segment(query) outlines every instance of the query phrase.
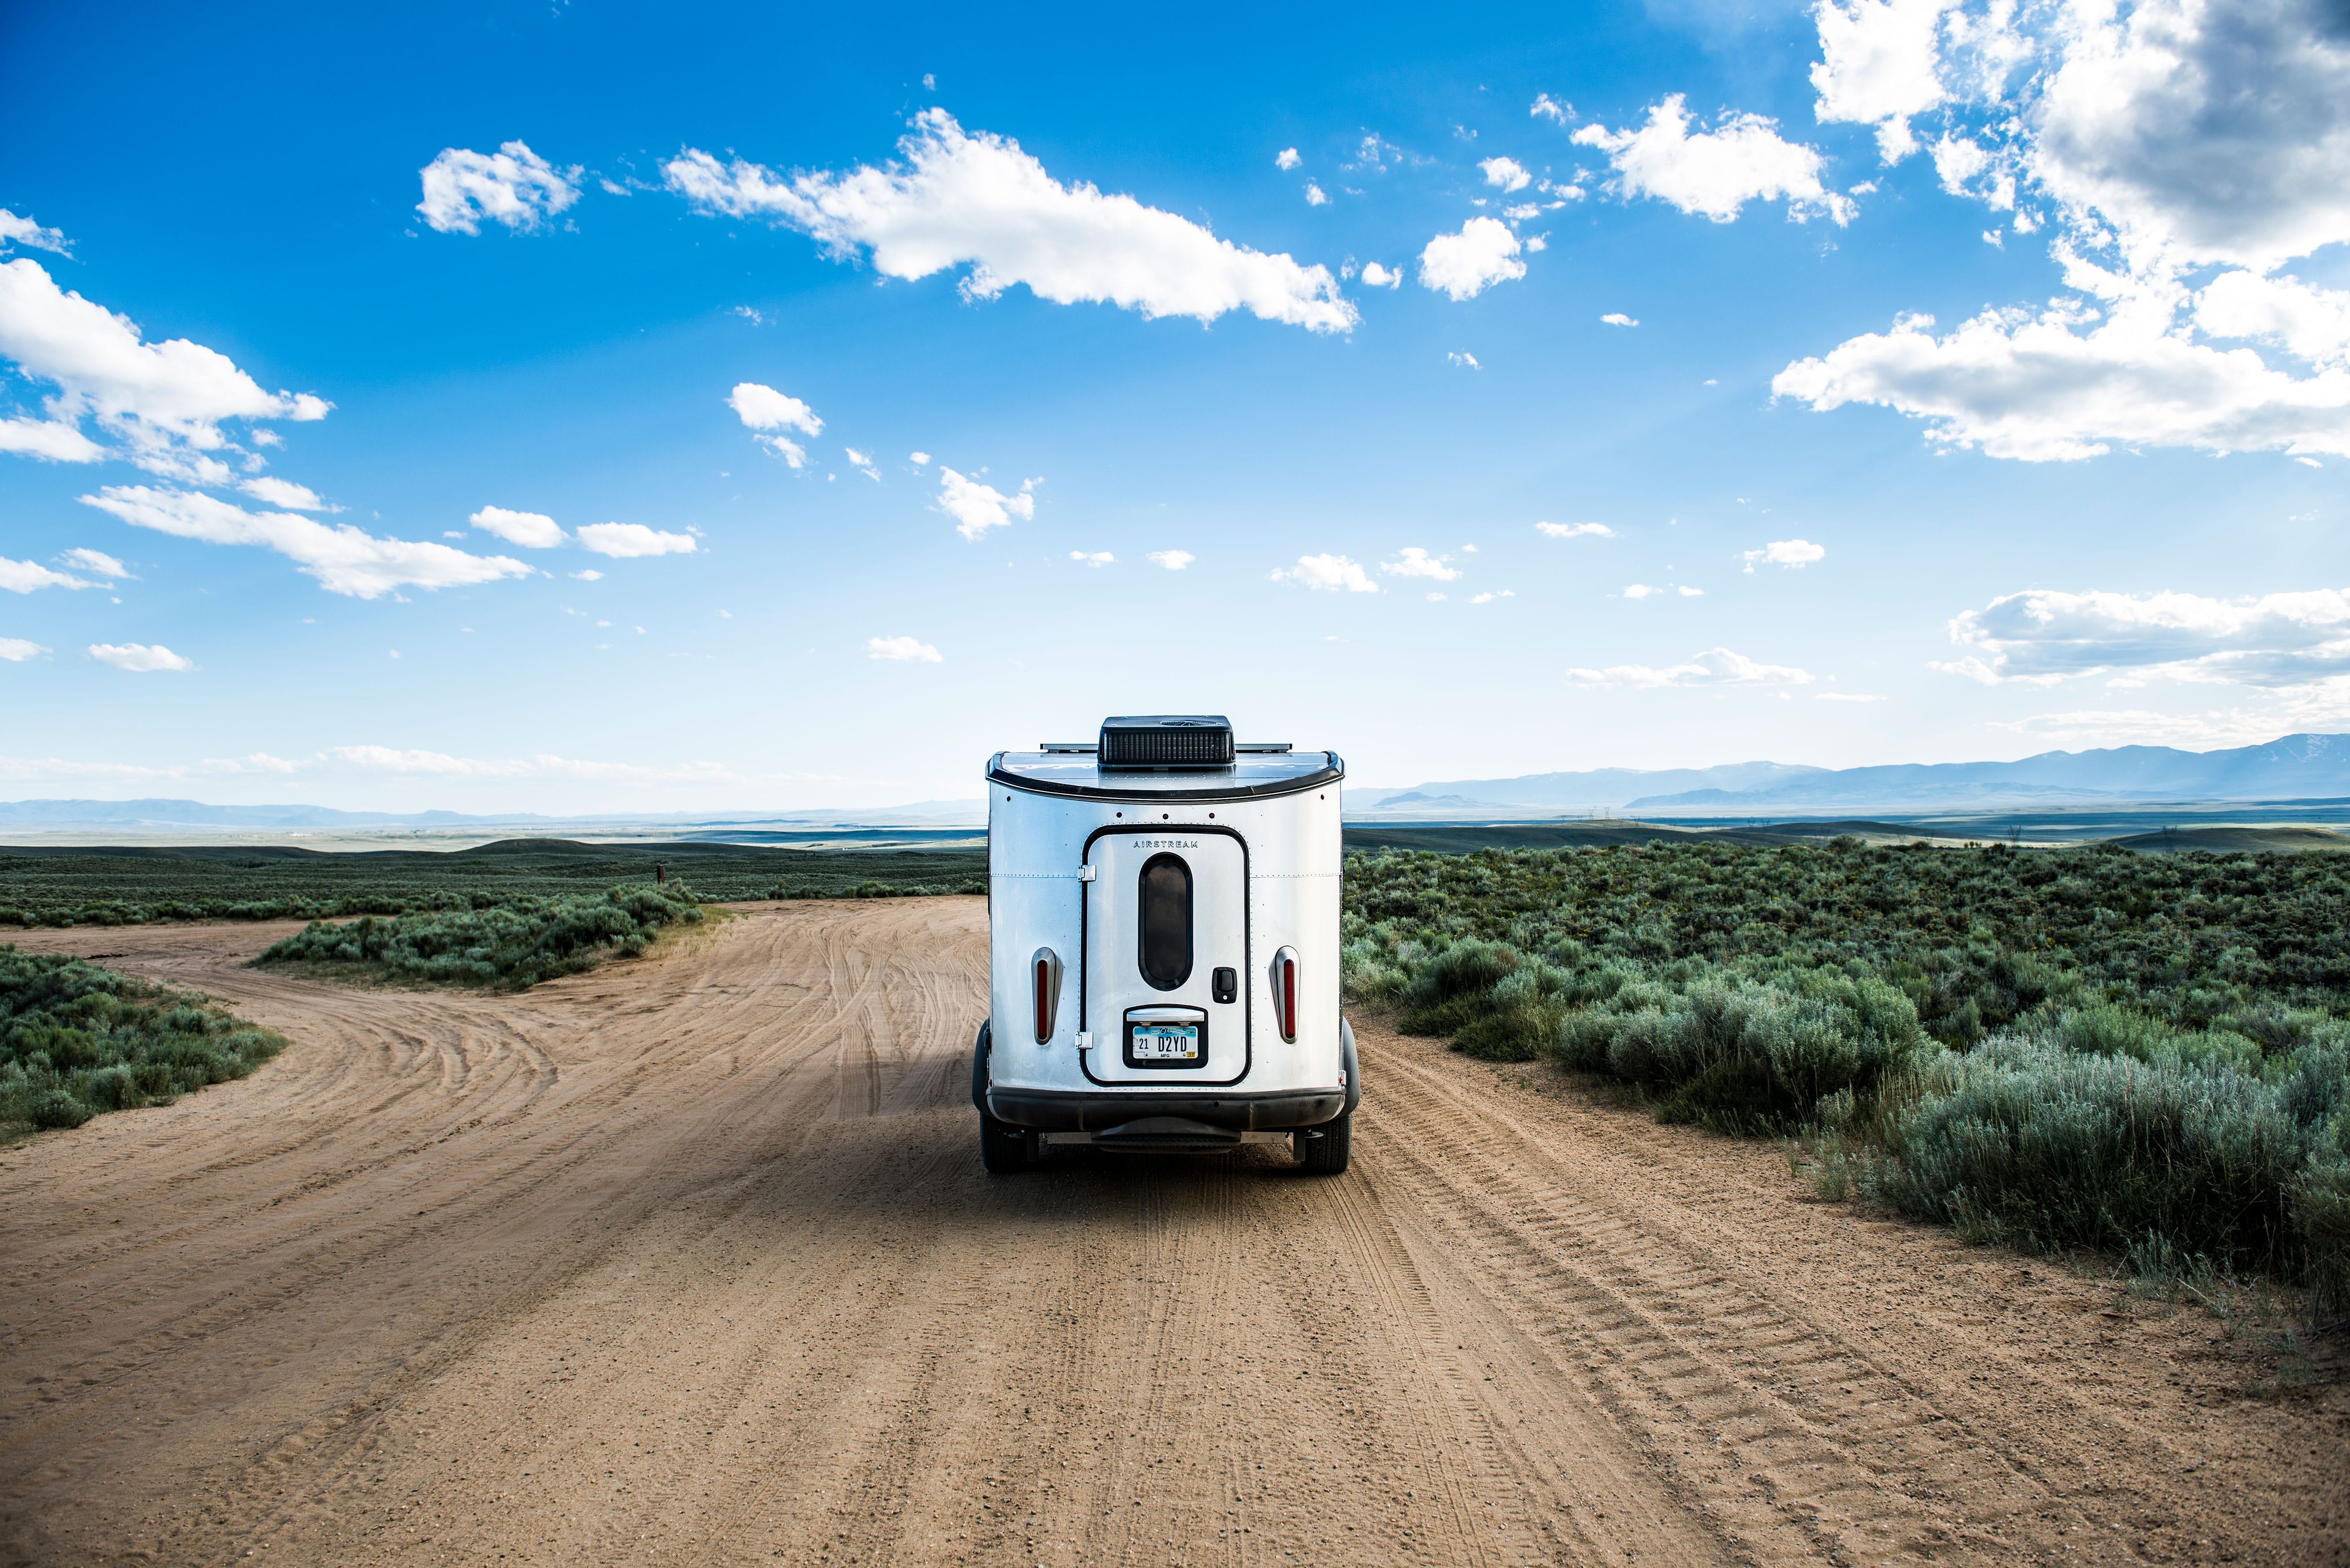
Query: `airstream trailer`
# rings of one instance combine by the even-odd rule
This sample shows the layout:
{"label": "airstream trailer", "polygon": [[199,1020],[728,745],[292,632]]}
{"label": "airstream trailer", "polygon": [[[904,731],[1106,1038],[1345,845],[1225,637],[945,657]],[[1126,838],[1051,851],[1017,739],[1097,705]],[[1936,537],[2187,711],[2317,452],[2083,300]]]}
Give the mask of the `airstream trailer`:
{"label": "airstream trailer", "polygon": [[1352,1030],[1340,1013],[1341,760],[1336,753],[1236,742],[1223,717],[1154,716],[1107,719],[1097,740],[997,753],[988,765],[991,1011],[973,1048],[972,1082],[984,1167],[994,1173],[1024,1168],[1060,1144],[1141,1150],[1229,1149],[1251,1143],[1288,1143],[1306,1170],[1332,1174],[1347,1168],[1360,1083]]}

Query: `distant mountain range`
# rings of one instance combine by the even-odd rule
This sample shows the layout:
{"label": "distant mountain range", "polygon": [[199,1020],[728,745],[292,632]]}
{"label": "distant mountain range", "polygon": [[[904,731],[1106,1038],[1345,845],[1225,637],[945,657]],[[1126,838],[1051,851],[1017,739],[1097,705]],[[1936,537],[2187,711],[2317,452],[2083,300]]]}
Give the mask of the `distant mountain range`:
{"label": "distant mountain range", "polygon": [[478,815],[437,810],[411,813],[350,811],[308,805],[221,805],[188,800],[151,798],[123,801],[48,799],[0,802],[0,829],[14,826],[47,830],[68,827],[172,830],[461,830],[475,827],[550,827],[598,824],[639,829],[673,827],[681,831],[788,827],[855,827],[951,818],[976,823],[984,819],[984,800],[921,802],[883,810],[740,811],[661,814],[616,814],[555,816],[528,813]]}
{"label": "distant mountain range", "polygon": [[1692,770],[1608,769],[1496,779],[1430,782],[1409,790],[1349,789],[1349,815],[1446,816],[1500,809],[1539,811],[1615,809],[1659,815],[1761,815],[1865,809],[1942,809],[2083,802],[2299,799],[2350,796],[2350,734],[2297,734],[2262,745],[2200,753],[2147,746],[2045,753],[2015,761],[1827,769],[1769,763],[1750,763]]}

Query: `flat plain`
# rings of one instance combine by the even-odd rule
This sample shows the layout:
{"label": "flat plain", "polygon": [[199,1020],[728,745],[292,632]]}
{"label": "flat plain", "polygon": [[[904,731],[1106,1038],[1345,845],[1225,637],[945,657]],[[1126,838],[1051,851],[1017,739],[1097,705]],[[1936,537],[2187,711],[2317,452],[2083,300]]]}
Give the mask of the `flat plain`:
{"label": "flat plain", "polygon": [[222,999],[293,1044],[251,1077],[0,1152],[0,1558],[11,1563],[1431,1563],[2350,1561],[2350,1389],[2331,1375],[2293,1387],[2210,1313],[2151,1308],[2061,1267],[1811,1199],[1772,1147],[1659,1124],[1525,1068],[1496,1068],[1369,1027],[1354,1170],[1315,1180],[1274,1156],[1066,1156],[1010,1179],[981,1173],[966,1091],[969,1040],[984,1010],[985,904],[942,898],[761,905],[631,960],[511,994],[349,989],[243,967],[290,922],[37,930],[16,940]]}

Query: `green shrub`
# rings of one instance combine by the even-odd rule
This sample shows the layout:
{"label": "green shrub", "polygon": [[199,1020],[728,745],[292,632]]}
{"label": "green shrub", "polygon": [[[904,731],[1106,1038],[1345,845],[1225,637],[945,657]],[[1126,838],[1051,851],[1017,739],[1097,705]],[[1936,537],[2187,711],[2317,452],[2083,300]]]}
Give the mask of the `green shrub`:
{"label": "green shrub", "polygon": [[0,946],[0,1125],[49,1129],[78,1127],[96,1114],[169,1101],[182,1093],[244,1075],[283,1048],[282,1037],[244,1023],[201,999],[160,989],[70,956],[26,953],[10,946]]}
{"label": "green shrub", "polygon": [[697,896],[681,881],[664,885],[613,888],[602,895],[516,898],[490,908],[387,918],[368,917],[342,925],[318,921],[267,948],[254,962],[263,965],[309,965],[423,983],[516,990],[593,967],[610,956],[639,956],[665,925],[699,923],[704,917]]}

